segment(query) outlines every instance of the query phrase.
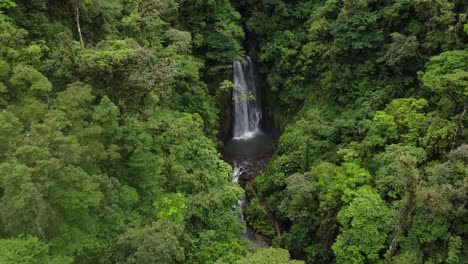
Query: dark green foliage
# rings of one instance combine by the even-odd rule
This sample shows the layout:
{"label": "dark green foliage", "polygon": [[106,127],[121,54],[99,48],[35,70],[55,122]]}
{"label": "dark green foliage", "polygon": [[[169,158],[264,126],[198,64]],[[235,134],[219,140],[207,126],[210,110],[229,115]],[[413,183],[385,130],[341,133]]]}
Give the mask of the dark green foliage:
{"label": "dark green foliage", "polygon": [[416,164],[422,164],[426,159],[426,152],[421,148],[417,148],[410,145],[388,145],[385,151],[375,156],[376,175],[375,180],[376,187],[381,193],[381,195],[389,200],[399,198],[404,194],[405,184],[410,179],[406,179],[404,174],[401,170],[401,165],[402,159],[414,159]]}
{"label": "dark green foliage", "polygon": [[242,27],[239,25],[240,15],[227,0],[213,1],[200,1],[196,0],[191,2],[183,1],[180,6],[180,10],[183,26],[192,33],[193,42],[196,53],[200,54],[207,63],[208,69],[208,75],[224,74],[230,72],[231,66],[233,61],[243,59],[243,51],[239,39],[243,38],[244,34]]}
{"label": "dark green foliage", "polygon": [[164,221],[162,222],[154,222],[151,226],[136,230],[132,229],[127,230],[125,234],[121,235],[117,243],[117,250],[116,263],[127,263],[125,264],[136,263],[146,264],[155,263],[181,263],[185,258],[184,253],[184,249],[181,244],[182,228],[173,223]]}
{"label": "dark green foliage", "polygon": [[378,14],[374,12],[362,11],[350,11],[346,10],[345,12],[341,12],[335,21],[330,32],[333,37],[337,55],[345,55],[348,53],[358,53],[362,50],[376,48],[383,40],[383,34],[377,27]]}

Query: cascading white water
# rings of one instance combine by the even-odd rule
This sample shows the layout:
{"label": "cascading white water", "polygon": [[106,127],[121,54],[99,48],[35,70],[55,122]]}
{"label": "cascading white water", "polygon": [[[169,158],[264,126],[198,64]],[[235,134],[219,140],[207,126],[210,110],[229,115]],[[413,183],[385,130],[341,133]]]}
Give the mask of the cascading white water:
{"label": "cascading white water", "polygon": [[260,123],[262,116],[260,100],[256,89],[254,75],[254,66],[250,58],[251,57],[246,57],[246,63],[244,64],[238,61],[233,62],[234,73],[233,106],[233,133],[234,139],[248,139],[256,135],[260,130]]}
{"label": "cascading white water", "polygon": [[[233,165],[232,182],[238,183],[240,175],[244,172],[244,168],[245,168],[247,164],[246,163],[248,162],[242,162],[239,164],[238,165],[235,161]],[[246,198],[244,197],[240,199],[239,198],[237,205],[234,205],[233,208],[241,208],[241,209],[243,213],[245,211],[246,207]],[[244,213],[239,214],[239,218],[244,219],[243,214]]]}

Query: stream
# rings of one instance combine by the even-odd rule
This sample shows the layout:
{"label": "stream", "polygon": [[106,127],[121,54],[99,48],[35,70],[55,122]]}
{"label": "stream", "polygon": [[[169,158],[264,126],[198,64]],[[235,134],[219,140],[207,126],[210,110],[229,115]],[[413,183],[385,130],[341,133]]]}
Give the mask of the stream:
{"label": "stream", "polygon": [[[270,160],[274,151],[274,142],[270,136],[262,132],[260,132],[253,137],[246,139],[232,139],[226,143],[223,153],[223,158],[233,166],[233,181],[238,183],[241,187],[245,189],[246,185],[252,182],[255,177],[262,173],[265,167]],[[247,238],[259,246],[265,248],[271,246],[271,240],[268,238],[258,233],[246,222],[246,232],[243,236]],[[243,219],[249,202],[246,196],[238,201],[238,206],[242,209]]]}

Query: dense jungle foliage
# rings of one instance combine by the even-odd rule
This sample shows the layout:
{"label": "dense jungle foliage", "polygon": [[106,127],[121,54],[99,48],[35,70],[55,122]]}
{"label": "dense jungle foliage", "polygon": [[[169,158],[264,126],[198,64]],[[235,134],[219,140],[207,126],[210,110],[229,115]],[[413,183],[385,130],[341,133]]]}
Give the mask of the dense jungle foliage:
{"label": "dense jungle foliage", "polygon": [[[0,0],[0,263],[293,263],[465,263],[468,259],[468,146],[467,142],[468,76],[468,3],[460,0],[53,0]],[[256,61],[265,107],[273,126],[283,130],[274,159],[252,185],[260,198],[253,198],[245,219],[259,232],[274,239],[271,249],[259,249],[241,236],[245,228],[234,205],[245,193],[231,178],[232,168],[219,157],[220,134],[229,128],[229,99],[233,60],[242,60],[247,53]]]}

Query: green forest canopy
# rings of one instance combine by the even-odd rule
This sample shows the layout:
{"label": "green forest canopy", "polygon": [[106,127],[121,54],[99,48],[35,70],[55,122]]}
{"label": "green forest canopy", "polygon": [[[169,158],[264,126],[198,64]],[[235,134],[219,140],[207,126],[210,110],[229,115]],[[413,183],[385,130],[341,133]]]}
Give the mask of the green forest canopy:
{"label": "green forest canopy", "polygon": [[[0,0],[0,263],[366,263],[465,263],[468,259],[468,170],[467,117],[468,101],[468,3],[461,0],[238,0],[179,1],[175,0]],[[260,200],[252,199],[246,218],[254,229],[273,239],[273,249],[259,249],[241,236],[246,226],[238,218],[239,210],[231,208],[245,192],[231,180],[231,168],[217,153],[230,124],[228,81],[232,75],[232,60],[242,60],[247,53],[258,63],[258,77],[268,118],[276,129],[283,130],[276,153],[263,174],[253,181]],[[259,205],[264,204],[280,226],[279,235]]]}

